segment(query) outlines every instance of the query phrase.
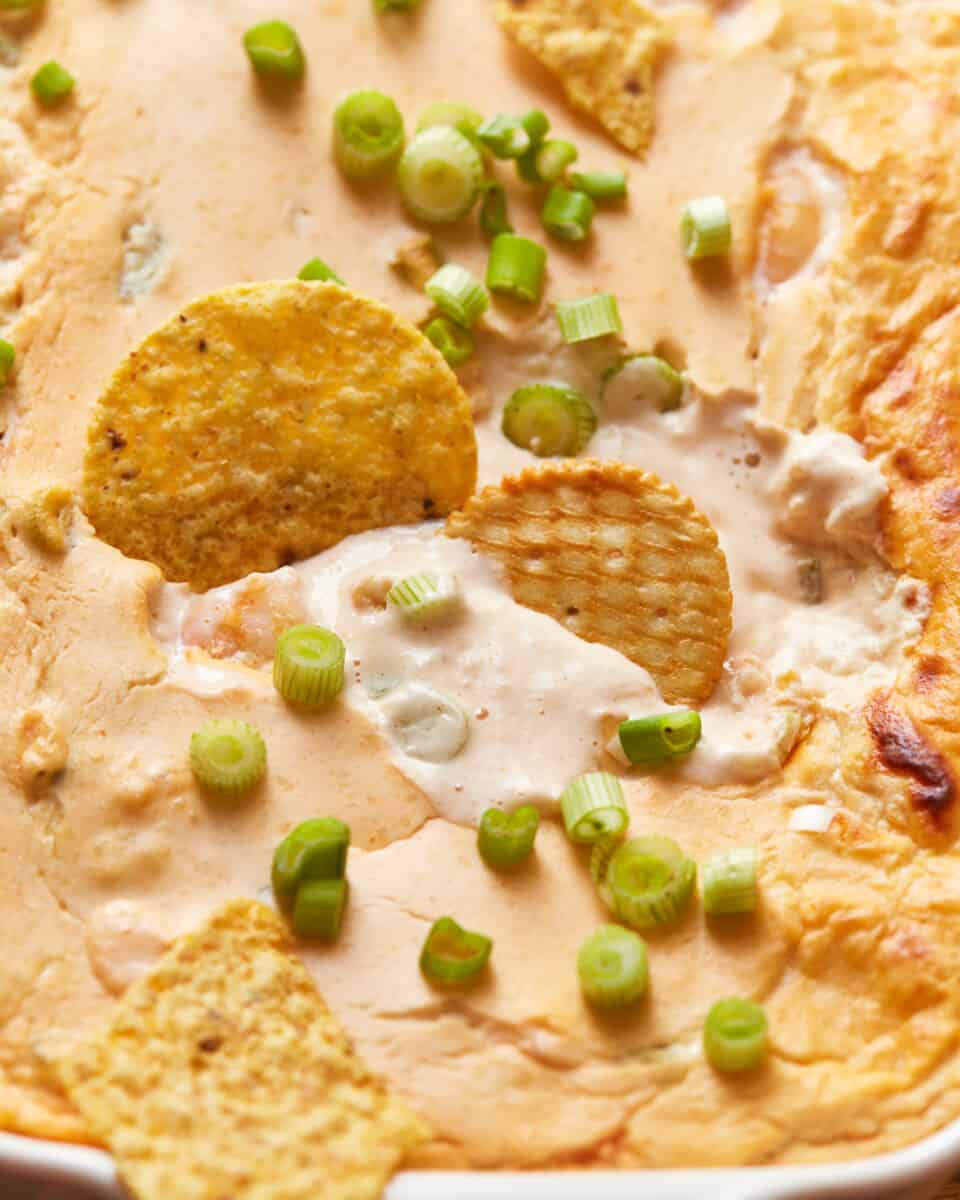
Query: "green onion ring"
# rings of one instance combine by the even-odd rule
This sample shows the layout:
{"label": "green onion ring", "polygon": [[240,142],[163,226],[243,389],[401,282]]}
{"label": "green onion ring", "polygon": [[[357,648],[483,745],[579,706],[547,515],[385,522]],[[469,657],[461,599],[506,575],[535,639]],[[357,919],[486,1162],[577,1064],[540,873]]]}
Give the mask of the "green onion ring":
{"label": "green onion ring", "polygon": [[759,1066],[765,1058],[768,1041],[768,1022],[764,1009],[751,1000],[733,997],[721,1000],[713,1005],[705,1021],[703,1033],[704,1052],[711,1065],[720,1072],[735,1073],[752,1070]]}
{"label": "green onion ring", "polygon": [[320,879],[336,879],[344,877],[346,860],[350,839],[350,828],[343,822],[331,816],[303,821],[279,843],[274,854],[271,879],[274,892],[281,902],[292,900],[302,882]]}
{"label": "green onion ring", "polygon": [[433,983],[444,984],[461,984],[471,981],[481,973],[488,963],[492,950],[492,940],[481,934],[464,929],[452,917],[441,917],[434,922],[425,941],[420,958],[420,968],[425,977]]}
{"label": "green onion ring", "polygon": [[487,865],[496,869],[506,869],[514,867],[527,859],[533,850],[540,819],[540,812],[534,805],[526,804],[509,813],[493,807],[484,812],[478,831],[478,850]]}
{"label": "green onion ring", "polygon": [[613,924],[599,926],[581,945],[577,959],[578,974],[582,990],[587,999],[597,1007],[611,1009],[629,1006],[640,1000],[647,990],[649,981],[648,954],[646,944],[635,932]]}

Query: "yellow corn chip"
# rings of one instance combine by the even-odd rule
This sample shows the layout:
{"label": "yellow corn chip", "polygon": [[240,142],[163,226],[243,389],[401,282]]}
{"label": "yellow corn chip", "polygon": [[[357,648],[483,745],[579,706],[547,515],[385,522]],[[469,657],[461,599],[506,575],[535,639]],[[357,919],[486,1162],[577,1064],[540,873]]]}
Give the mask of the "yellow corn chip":
{"label": "yellow corn chip", "polygon": [[497,13],[502,28],[516,43],[533,54],[558,77],[572,104],[593,116],[620,145],[637,155],[645,152],[654,134],[654,70],[666,39],[662,25],[656,15],[637,0],[498,0]]}
{"label": "yellow corn chip", "polygon": [[446,520],[447,535],[468,538],[478,549],[496,558],[505,568],[512,593],[519,603],[553,617],[583,639],[611,646],[650,672],[665,700],[671,703],[700,703],[710,695],[720,675],[730,632],[732,603],[726,560],[712,525],[685,496],[653,474],[615,462],[568,460],[523,472],[481,492]]}
{"label": "yellow corn chip", "polygon": [[141,1200],[374,1200],[406,1153],[428,1138],[428,1129],[367,1070],[319,995],[308,972],[292,951],[283,921],[268,907],[246,900],[229,903],[197,931],[178,940],[149,974],[133,985],[120,1002],[109,1027],[57,1063],[58,1077],[94,1132],[113,1151],[121,1177]]}
{"label": "yellow corn chip", "polygon": [[451,370],[427,339],[383,306],[333,284],[284,281],[235,287],[198,299],[149,337],[124,361],[98,404],[90,426],[83,485],[84,507],[99,535],[129,555],[154,561],[168,577],[204,589],[315,554],[354,532],[445,515],[467,498],[476,484],[476,448],[470,405]]}

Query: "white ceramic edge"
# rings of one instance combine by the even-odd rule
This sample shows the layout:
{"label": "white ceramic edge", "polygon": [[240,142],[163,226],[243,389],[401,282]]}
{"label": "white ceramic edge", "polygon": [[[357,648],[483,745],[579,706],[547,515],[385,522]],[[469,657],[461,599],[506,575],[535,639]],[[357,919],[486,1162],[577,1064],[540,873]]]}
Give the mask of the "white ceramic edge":
{"label": "white ceramic edge", "polygon": [[[504,1173],[458,1172],[406,1172],[397,1176],[387,1191],[387,1200],[534,1200],[704,1200],[798,1200],[887,1197],[914,1200],[933,1194],[960,1166],[960,1121],[902,1151],[848,1163],[792,1167],[759,1167],[736,1169]],[[111,1156],[99,1150],[0,1133],[0,1170],[16,1171],[46,1183],[78,1184],[106,1196],[119,1197]]]}

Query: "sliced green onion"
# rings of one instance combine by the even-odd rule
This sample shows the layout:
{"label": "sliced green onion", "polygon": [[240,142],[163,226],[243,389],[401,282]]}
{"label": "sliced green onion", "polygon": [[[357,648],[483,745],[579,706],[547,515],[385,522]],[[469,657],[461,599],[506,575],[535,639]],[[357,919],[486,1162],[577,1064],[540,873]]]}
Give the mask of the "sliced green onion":
{"label": "sliced green onion", "polygon": [[628,840],[619,846],[610,858],[599,887],[601,897],[617,918],[630,926],[645,929],[670,923],[678,918],[687,908],[693,893],[696,876],[696,865],[671,838],[655,835]]}
{"label": "sliced green onion", "polygon": [[290,900],[303,882],[314,880],[329,880],[343,878],[350,839],[350,829],[346,824],[333,817],[325,817],[306,821],[300,824],[280,842],[275,852],[272,867],[272,884],[274,892],[281,901]]}
{"label": "sliced green onion", "polygon": [[292,922],[295,933],[302,938],[313,938],[331,941],[337,937],[340,931],[348,894],[348,885],[346,879],[321,879],[305,881],[297,890],[293,906]]}
{"label": "sliced green onion", "polygon": [[768,1023],[764,1008],[752,1001],[740,998],[727,998],[715,1003],[708,1014],[704,1027],[703,1040],[705,1054],[712,1067],[724,1072],[740,1072],[754,1069],[761,1064],[766,1055],[768,1038]]}
{"label": "sliced green onion", "polygon": [[341,100],[333,113],[333,154],[338,167],[347,178],[360,181],[383,175],[391,170],[400,158],[404,148],[404,129],[402,115],[392,99],[377,90],[363,89],[350,93]]}
{"label": "sliced green onion", "polygon": [[305,71],[305,61],[298,35],[290,25],[280,20],[272,20],[252,26],[244,36],[244,46],[251,63],[257,73],[263,76],[278,77],[290,80],[301,80]]}
{"label": "sliced green onion", "polygon": [[592,172],[577,172],[569,174],[569,181],[572,187],[598,201],[621,199],[626,197],[628,188],[626,173],[618,171],[594,171]]}
{"label": "sliced green onion", "polygon": [[391,588],[387,595],[387,600],[405,620],[413,622],[429,622],[444,618],[462,606],[462,596],[455,576],[446,574],[420,573],[403,579]]}
{"label": "sliced green onion", "polygon": [[277,690],[286,700],[309,706],[325,704],[335,698],[343,688],[344,678],[345,647],[341,639],[331,631],[315,625],[298,625],[285,630],[277,640],[274,661],[274,683]]}
{"label": "sliced green onion", "polygon": [[665,360],[653,354],[630,355],[606,377],[604,387],[604,400],[606,404],[626,407],[638,403],[650,403],[661,412],[671,411],[681,407],[684,389],[684,377]]}
{"label": "sliced green onion", "polygon": [[489,181],[485,186],[480,211],[480,223],[482,231],[489,237],[494,238],[503,233],[513,233],[513,228],[509,219],[505,190],[501,184]]}
{"label": "sliced green onion", "polygon": [[519,118],[530,139],[530,148],[516,160],[517,173],[522,180],[532,185],[538,185],[543,183],[537,164],[538,151],[550,128],[550,120],[542,110],[534,109]]}
{"label": "sliced green onion", "polygon": [[471,328],[489,307],[490,297],[485,287],[465,267],[450,263],[440,268],[426,284],[425,291],[442,313],[463,326]]}
{"label": "sliced green onion", "polygon": [[575,146],[568,141],[557,139],[545,140],[537,149],[535,163],[537,172],[541,180],[547,183],[554,183],[559,180],[566,170],[578,157],[578,152]]}
{"label": "sliced green onion", "polygon": [[484,968],[489,960],[493,945],[492,940],[481,934],[465,930],[452,917],[442,917],[435,921],[429,932],[420,955],[420,967],[423,974],[433,983],[456,984],[466,982],[477,976]]}
{"label": "sliced green onion", "polygon": [[532,143],[531,138],[521,119],[500,114],[484,122],[475,133],[479,141],[499,159],[516,159],[530,150]]}
{"label": "sliced green onion", "polygon": [[623,835],[614,835],[601,838],[593,844],[590,857],[590,872],[593,882],[598,885],[602,883],[605,878],[610,859],[623,842]]}
{"label": "sliced green onion", "polygon": [[0,388],[6,385],[15,362],[16,355],[14,346],[9,342],[0,338]]}
{"label": "sliced green onion", "polygon": [[620,1008],[636,1003],[647,991],[649,980],[648,952],[645,942],[635,932],[613,924],[599,926],[581,945],[577,959],[577,968],[582,991],[591,1003],[602,1008]]}
{"label": "sliced green onion", "polygon": [[609,293],[599,293],[590,297],[573,301],[561,301],[556,303],[556,317],[565,342],[571,344],[622,332],[622,325],[616,297]]}
{"label": "sliced green onion", "polygon": [[319,258],[313,258],[304,265],[298,274],[298,279],[306,281],[333,282],[345,287],[344,280],[327,264]]}
{"label": "sliced green onion", "polygon": [[52,59],[39,68],[31,79],[30,85],[35,98],[42,104],[48,107],[56,106],[66,100],[75,88],[75,78],[59,63]]}
{"label": "sliced green onion", "polygon": [[629,818],[621,784],[616,777],[604,772],[594,772],[577,777],[565,788],[560,797],[560,804],[567,834],[572,841],[583,844],[593,844],[603,839],[617,836],[625,831]]}
{"label": "sliced green onion", "polygon": [[471,331],[445,316],[438,316],[430,321],[424,329],[424,334],[438,350],[450,366],[457,367],[469,359],[475,351],[475,342]]}
{"label": "sliced green onion", "polygon": [[374,0],[374,9],[379,12],[392,11],[411,11],[419,6],[420,0]]}
{"label": "sliced green onion", "polygon": [[719,195],[699,197],[689,202],[683,212],[681,226],[682,237],[686,256],[692,260],[721,255],[729,250],[732,240],[731,222],[725,199]]}
{"label": "sliced green onion", "polygon": [[704,911],[712,915],[747,913],[755,910],[757,895],[757,869],[758,855],[755,847],[739,848],[712,856],[703,866],[701,874],[701,887]]}
{"label": "sliced green onion", "polygon": [[190,761],[192,770],[199,783],[208,788],[226,794],[235,795],[251,789],[263,776],[266,765],[266,747],[262,736],[254,726],[235,719],[210,719],[192,734],[190,745]]}
{"label": "sliced green onion", "polygon": [[575,242],[584,240],[589,234],[595,210],[594,201],[583,192],[574,191],[558,186],[553,186],[548,194],[542,213],[542,223],[549,233],[563,240]]}
{"label": "sliced green onion", "polygon": [[514,444],[540,457],[571,456],[580,452],[587,444],[596,428],[596,416],[588,401],[580,392],[564,385],[544,383],[529,385],[516,390],[505,406],[502,419],[502,432]]}
{"label": "sliced green onion", "polygon": [[452,101],[439,101],[428,105],[419,116],[416,128],[417,133],[435,126],[452,126],[469,139],[474,139],[479,128],[484,121],[481,113],[467,105]]}
{"label": "sliced green onion", "polygon": [[533,109],[522,115],[520,121],[528,135],[532,146],[537,146],[546,136],[550,129],[550,121],[546,114],[540,109]]}
{"label": "sliced green onion", "polygon": [[528,804],[520,807],[510,814],[496,808],[487,809],[482,816],[478,832],[478,849],[481,856],[489,866],[500,869],[513,867],[524,861],[532,852],[540,820],[539,810],[533,805]]}
{"label": "sliced green onion", "polygon": [[547,257],[546,250],[535,242],[515,234],[506,232],[498,235],[492,243],[486,277],[487,286],[493,292],[511,296],[519,300],[532,303],[539,302],[542,293]]}
{"label": "sliced green onion", "polygon": [[624,721],[619,727],[618,734],[621,747],[631,763],[660,763],[691,753],[701,738],[701,717],[696,711],[684,710]]}
{"label": "sliced green onion", "polygon": [[516,159],[516,169],[519,178],[530,185],[537,186],[543,183],[537,168],[537,160],[538,146],[534,146]]}
{"label": "sliced green onion", "polygon": [[400,161],[398,180],[404,203],[413,216],[428,223],[448,223],[457,221],[466,215],[474,205],[483,183],[484,165],[482,154],[471,140],[451,126],[436,125],[419,132],[409,144]]}

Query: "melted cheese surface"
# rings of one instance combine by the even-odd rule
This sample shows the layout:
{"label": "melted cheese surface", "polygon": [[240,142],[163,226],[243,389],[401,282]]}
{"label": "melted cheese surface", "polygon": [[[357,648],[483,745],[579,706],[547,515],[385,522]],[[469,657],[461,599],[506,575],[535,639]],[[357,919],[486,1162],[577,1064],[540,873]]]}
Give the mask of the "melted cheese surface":
{"label": "melted cheese surface", "polygon": [[[376,20],[367,4],[282,2],[272,14],[297,26],[310,63],[304,87],[281,99],[260,89],[240,48],[243,31],[264,15],[253,0],[202,6],[182,0],[75,0],[10,29],[21,63],[3,67],[0,304],[20,361],[5,403],[0,614],[4,724],[0,732],[0,884],[13,954],[0,967],[0,1123],[35,1134],[85,1140],[85,1128],[46,1082],[40,1060],[96,1022],[163,945],[230,896],[267,894],[271,849],[297,821],[331,811],[352,825],[351,910],[335,950],[303,949],[321,989],[368,1059],[430,1120],[439,1135],[426,1161],[455,1166],[666,1166],[830,1159],[876,1152],[914,1141],[960,1114],[957,882],[950,764],[960,761],[960,578],[956,278],[960,15],[950,3],[892,6],[873,0],[658,5],[674,41],[656,87],[658,134],[645,162],[631,162],[564,104],[558,87],[499,37],[490,0],[467,6],[426,0],[416,21]],[[548,812],[568,776],[601,762],[617,719],[663,707],[644,671],[511,602],[494,571],[428,527],[362,536],[304,564],[194,599],[94,539],[77,513],[64,558],[42,554],[17,532],[16,505],[48,485],[77,486],[90,407],[125,350],[193,296],[233,282],[289,276],[319,254],[355,286],[419,320],[425,301],[386,265],[413,231],[392,188],[351,189],[329,161],[329,116],[340,92],[367,83],[391,93],[409,119],[434,99],[457,98],[488,112],[544,107],[588,167],[629,171],[630,204],[601,214],[584,248],[550,247],[548,300],[616,292],[630,349],[660,351],[685,368],[691,389],[677,414],[604,408],[597,392],[605,352],[560,348],[550,319],[497,303],[463,378],[476,407],[484,481],[531,462],[499,434],[501,405],[518,382],[559,377],[590,390],[602,420],[589,452],[653,468],[691,495],[715,523],[730,561],[736,620],[727,673],[705,712],[704,745],[675,770],[626,776],[632,830],[672,835],[698,860],[738,844],[760,847],[762,907],[753,918],[715,927],[697,912],[651,940],[652,997],[630,1021],[601,1021],[583,1005],[573,966],[577,945],[605,915],[578,855],[553,820],[542,824],[534,865],[510,878],[493,877],[476,854],[473,824],[485,806],[534,796]],[[356,662],[342,703],[317,717],[292,713],[275,694],[267,665],[277,627],[307,616],[340,629]],[[252,720],[269,744],[269,778],[248,804],[224,810],[194,788],[185,754],[192,729],[213,714]],[[440,765],[410,758],[390,736],[383,684],[421,680],[457,698],[472,723],[465,753]],[[724,994],[752,995],[767,1004],[774,1043],[768,1068],[734,1089],[703,1064],[698,1037],[708,1005]],[[418,974],[417,952],[431,920],[447,912],[495,937],[494,971],[469,995],[437,995]],[[457,573],[467,602],[463,618],[433,636],[404,629],[376,605],[377,581],[427,564]],[[677,213],[691,195],[724,193],[736,230],[732,260],[691,270],[678,249]],[[26,81],[51,56],[77,76],[76,99],[54,113],[34,106]],[[481,273],[487,247],[472,221],[437,235],[445,255]],[[796,566],[812,556],[823,564],[824,603],[804,604]],[[790,813],[813,804],[836,810],[825,834],[795,832]],[[511,212],[519,231],[538,237],[537,205],[511,181]]]}

